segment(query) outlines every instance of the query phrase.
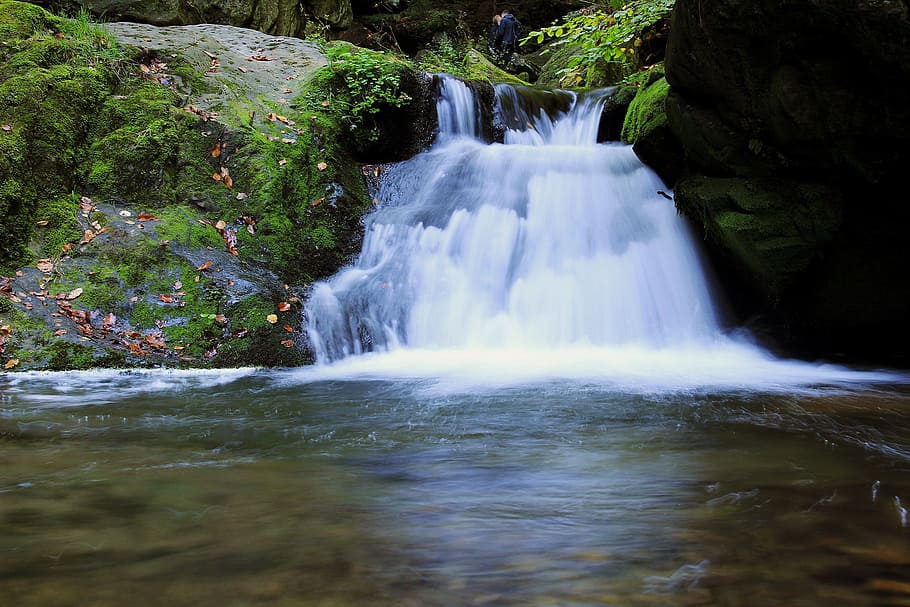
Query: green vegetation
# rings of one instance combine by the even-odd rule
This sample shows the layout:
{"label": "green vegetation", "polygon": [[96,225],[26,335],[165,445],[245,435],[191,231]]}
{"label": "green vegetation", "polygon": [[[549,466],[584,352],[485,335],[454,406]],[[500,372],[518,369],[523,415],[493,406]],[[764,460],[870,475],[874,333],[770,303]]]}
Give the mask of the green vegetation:
{"label": "green vegetation", "polygon": [[[667,117],[665,105],[670,88],[667,81],[664,77],[660,77],[655,82],[641,86],[629,106],[623,125],[621,136],[622,141],[629,143],[636,143],[642,136],[667,123]],[[659,72],[654,74],[659,77]]]}
{"label": "green vegetation", "polygon": [[393,55],[355,47],[347,44],[335,44],[327,47],[327,52],[331,61],[330,70],[332,75],[331,90],[333,94],[329,102],[342,119],[349,121],[350,127],[358,135],[374,142],[382,133],[374,118],[382,109],[406,107],[413,99],[402,89],[402,79],[405,72],[414,70],[411,64]]}
{"label": "green vegetation", "polygon": [[[664,25],[672,10],[676,0],[635,0],[620,7],[607,6],[586,8],[567,15],[564,21],[529,33],[520,43],[524,45],[531,41],[541,43],[548,39],[555,39],[554,46],[574,49],[560,72],[561,83],[565,86],[590,86],[601,71],[631,70],[641,66],[650,64],[662,57],[662,46],[666,34]],[[609,68],[614,64],[618,64],[617,68]]]}

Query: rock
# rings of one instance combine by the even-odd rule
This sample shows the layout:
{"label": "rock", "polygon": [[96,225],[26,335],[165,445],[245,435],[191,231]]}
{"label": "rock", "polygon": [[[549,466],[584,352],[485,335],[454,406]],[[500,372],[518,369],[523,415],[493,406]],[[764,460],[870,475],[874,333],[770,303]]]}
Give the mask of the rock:
{"label": "rock", "polygon": [[[822,3],[798,2],[771,5],[740,0],[721,0],[706,11],[697,0],[679,0],[675,6],[665,69],[671,89],[666,101],[667,124],[682,146],[689,175],[676,187],[679,210],[704,226],[712,254],[727,285],[762,297],[734,296],[740,318],[761,315],[777,327],[772,330],[789,347],[818,354],[840,353],[879,358],[899,353],[910,332],[903,319],[910,308],[910,287],[896,278],[910,250],[902,231],[910,216],[908,197],[901,178],[910,151],[910,108],[899,91],[910,90],[910,17],[905,3],[841,0]],[[761,201],[761,212],[730,211],[731,200]]]}

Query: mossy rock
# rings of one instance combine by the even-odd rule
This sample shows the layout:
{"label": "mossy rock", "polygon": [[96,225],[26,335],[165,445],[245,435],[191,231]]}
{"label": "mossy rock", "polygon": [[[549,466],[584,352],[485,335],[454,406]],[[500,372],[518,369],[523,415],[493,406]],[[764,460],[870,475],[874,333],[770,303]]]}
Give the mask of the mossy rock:
{"label": "mossy rock", "polygon": [[707,237],[724,251],[748,277],[748,281],[757,292],[763,293],[769,302],[775,303],[796,280],[816,261],[824,257],[826,248],[839,232],[843,219],[844,200],[837,190],[827,185],[788,181],[729,178],[694,177],[684,178],[676,187],[676,203],[681,210],[704,225]]}
{"label": "mossy rock", "polygon": [[630,103],[623,123],[621,137],[622,141],[632,144],[636,155],[656,172],[668,186],[672,187],[684,170],[685,162],[682,146],[668,123],[666,103],[670,88],[661,68],[657,67],[648,72],[647,78],[639,88],[634,98]]}

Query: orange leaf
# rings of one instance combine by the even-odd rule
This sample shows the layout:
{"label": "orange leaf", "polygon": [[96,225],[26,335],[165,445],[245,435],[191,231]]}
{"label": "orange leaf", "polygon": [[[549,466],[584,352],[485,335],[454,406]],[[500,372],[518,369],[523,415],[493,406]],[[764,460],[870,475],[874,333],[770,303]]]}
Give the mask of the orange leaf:
{"label": "orange leaf", "polygon": [[13,358],[15,359],[11,359],[5,363],[4,368],[5,369],[11,369],[18,365],[20,361],[21,360]]}
{"label": "orange leaf", "polygon": [[174,303],[175,299],[173,295],[167,294],[160,294],[158,299],[162,302],[167,303]]}
{"label": "orange leaf", "polygon": [[218,230],[222,230],[226,227],[227,223],[223,220],[218,220],[215,225],[214,227]]}
{"label": "orange leaf", "polygon": [[67,332],[67,330],[63,329],[59,329],[52,334],[55,336],[61,336],[66,334]]}
{"label": "orange leaf", "polygon": [[287,348],[291,348],[295,345],[293,340],[288,339],[281,342],[281,344]]}
{"label": "orange leaf", "polygon": [[278,304],[278,310],[282,312],[285,312],[291,309],[291,304],[285,301],[283,301]]}
{"label": "orange leaf", "polygon": [[219,173],[215,173],[212,175],[212,179],[216,181],[221,181],[222,179],[222,175]]}
{"label": "orange leaf", "polygon": [[221,154],[221,147],[220,145],[217,141],[212,147],[210,152],[212,157],[214,158],[218,158]]}
{"label": "orange leaf", "polygon": [[157,217],[152,214],[146,213],[142,213],[137,216],[137,220],[142,221],[157,221],[158,219]]}
{"label": "orange leaf", "polygon": [[233,181],[232,183],[232,178],[228,175],[226,175],[223,180],[223,182],[228,189],[232,189]]}
{"label": "orange leaf", "polygon": [[289,333],[293,333],[293,327],[287,324],[284,326],[285,331]]}
{"label": "orange leaf", "polygon": [[53,262],[49,259],[41,259],[36,265],[37,269],[44,273],[50,273],[54,270],[54,266]]}
{"label": "orange leaf", "polygon": [[202,271],[203,271],[209,268],[213,265],[213,262],[214,261],[210,260],[197,267],[197,270]]}

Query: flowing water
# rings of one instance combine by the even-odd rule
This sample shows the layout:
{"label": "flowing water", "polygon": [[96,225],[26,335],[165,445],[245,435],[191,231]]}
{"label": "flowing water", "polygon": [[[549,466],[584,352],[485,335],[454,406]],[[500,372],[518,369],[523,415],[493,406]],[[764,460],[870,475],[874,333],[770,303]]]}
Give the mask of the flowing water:
{"label": "flowing water", "polygon": [[903,373],[781,360],[724,329],[695,245],[657,179],[624,146],[595,144],[600,98],[551,93],[535,106],[518,90],[501,86],[499,117],[509,128],[503,144],[485,144],[471,112],[473,97],[455,81],[442,81],[440,141],[427,153],[389,169],[358,261],[315,288],[306,313],[319,365],[296,370],[155,371],[11,374],[0,377],[0,606],[360,606],[910,605],[910,378]]}

